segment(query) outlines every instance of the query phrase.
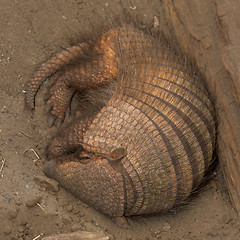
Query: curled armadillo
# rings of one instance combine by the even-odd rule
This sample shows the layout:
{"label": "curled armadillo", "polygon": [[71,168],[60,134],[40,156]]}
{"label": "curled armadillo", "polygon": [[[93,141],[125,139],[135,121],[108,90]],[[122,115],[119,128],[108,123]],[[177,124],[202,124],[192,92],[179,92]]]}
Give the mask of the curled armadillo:
{"label": "curled armadillo", "polygon": [[112,216],[126,216],[156,213],[166,211],[188,198],[192,191],[199,186],[211,162],[215,143],[215,123],[213,106],[201,75],[188,64],[184,57],[168,44],[166,40],[156,37],[151,33],[137,29],[128,25],[124,25],[109,30],[103,33],[95,40],[90,40],[67,49],[47,61],[34,76],[28,85],[26,95],[26,104],[33,109],[35,96],[39,88],[46,78],[58,71],[63,70],[51,89],[47,104],[53,120],[63,121],[74,92],[91,91],[94,99],[94,91],[104,88],[109,88],[109,101],[89,115],[87,110],[52,140],[47,150],[50,160],[46,165],[44,173],[60,182],[62,186],[69,190],[82,200],[105,214]]}

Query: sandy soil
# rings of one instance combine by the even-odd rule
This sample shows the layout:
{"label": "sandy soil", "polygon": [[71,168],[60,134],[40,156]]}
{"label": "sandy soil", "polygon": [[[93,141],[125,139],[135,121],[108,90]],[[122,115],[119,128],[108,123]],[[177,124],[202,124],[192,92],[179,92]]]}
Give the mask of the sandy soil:
{"label": "sandy soil", "polygon": [[123,7],[134,14],[138,13],[146,22],[153,22],[153,16],[160,14],[157,7],[159,1],[137,1],[121,3],[117,0],[107,1],[93,1],[61,0],[55,1],[45,0],[41,1],[27,0],[1,0],[0,5],[1,12],[0,19],[0,81],[1,85],[0,92],[0,219],[0,239],[41,239],[46,236],[57,233],[65,233],[78,230],[93,231],[102,231],[111,239],[177,239],[192,239],[196,240],[205,239],[240,239],[240,220],[232,207],[220,170],[216,179],[209,184],[208,188],[186,206],[168,213],[154,216],[140,216],[129,218],[130,228],[120,228],[113,223],[111,219],[101,214],[78,200],[62,188],[50,183],[48,187],[37,182],[35,177],[42,176],[42,166],[45,160],[45,147],[49,140],[56,130],[48,128],[43,112],[43,91],[38,95],[36,103],[36,110],[33,115],[24,109],[24,89],[27,81],[44,60],[68,45],[68,38],[87,31],[93,24],[99,24],[110,21],[111,17],[121,13]]}

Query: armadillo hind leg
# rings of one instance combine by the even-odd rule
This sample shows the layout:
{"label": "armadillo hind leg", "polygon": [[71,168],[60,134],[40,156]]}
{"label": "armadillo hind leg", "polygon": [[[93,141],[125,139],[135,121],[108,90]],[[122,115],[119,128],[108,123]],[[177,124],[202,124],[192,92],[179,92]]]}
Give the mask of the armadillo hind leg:
{"label": "armadillo hind leg", "polygon": [[[66,110],[69,106],[73,95],[75,91],[81,91],[85,89],[93,88],[106,85],[113,81],[117,74],[117,70],[115,60],[115,54],[109,46],[110,42],[105,39],[101,39],[87,54],[86,48],[89,50],[90,42],[70,48],[57,55],[46,62],[37,72],[29,83],[26,90],[26,103],[29,108],[34,109],[34,101],[36,93],[47,77],[52,75],[61,70],[62,73],[59,78],[54,81],[56,81],[54,85],[50,90],[48,96],[46,109],[50,114],[51,120],[49,125],[53,125],[56,119],[62,121],[64,120]],[[83,46],[85,46],[85,51],[82,50]],[[108,51],[104,50],[108,49]]]}
{"label": "armadillo hind leg", "polygon": [[94,73],[95,72],[100,72],[99,66],[92,66],[93,62],[88,62],[87,64],[83,64],[69,67],[64,74],[61,75],[56,81],[54,85],[50,88],[48,96],[46,100],[46,106],[45,104],[46,113],[48,113],[49,123],[50,128],[54,124],[56,120],[63,122],[65,117],[66,110],[70,107],[71,100],[73,95],[75,91],[81,91],[85,89],[93,88],[101,84],[100,82],[104,82],[103,84],[106,84],[104,78],[108,76],[104,76],[106,75],[101,76]]}
{"label": "armadillo hind leg", "polygon": [[106,159],[96,160],[83,158],[83,160],[75,153],[67,156],[61,160],[52,160],[47,163],[44,168],[44,172],[47,176],[52,178],[60,182],[63,187],[67,189],[84,202],[85,202],[92,206],[96,209],[110,216],[115,217],[124,216],[124,177],[118,171],[111,167],[111,166]]}
{"label": "armadillo hind leg", "polygon": [[88,127],[92,121],[93,117],[89,116],[90,117],[80,118],[75,122],[61,131],[57,136],[53,138],[47,148],[47,154],[50,159],[55,158],[67,153],[75,151],[75,150],[81,146],[82,142],[83,134],[88,128]]}

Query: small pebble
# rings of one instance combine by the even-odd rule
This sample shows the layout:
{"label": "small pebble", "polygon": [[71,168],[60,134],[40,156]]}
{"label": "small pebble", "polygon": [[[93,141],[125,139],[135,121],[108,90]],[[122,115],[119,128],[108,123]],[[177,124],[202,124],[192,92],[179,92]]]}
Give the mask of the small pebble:
{"label": "small pebble", "polygon": [[85,223],[87,223],[83,220],[79,220],[78,223],[80,226],[81,224],[81,228],[84,229],[85,229]]}
{"label": "small pebble", "polygon": [[66,208],[67,212],[71,212],[73,209],[73,207],[70,203]]}
{"label": "small pebble", "polygon": [[69,204],[69,202],[67,201],[63,201],[62,205],[64,208],[68,206]]}
{"label": "small pebble", "polygon": [[2,195],[2,196],[6,201],[7,203],[11,203],[10,202],[12,198],[11,197],[6,195]]}
{"label": "small pebble", "polygon": [[16,208],[11,208],[11,210],[10,208],[8,212],[9,218],[10,220],[16,218],[18,213],[18,209]]}
{"label": "small pebble", "polygon": [[59,190],[59,183],[56,181],[45,176],[36,176],[34,179],[36,183],[37,184],[39,185],[46,190],[54,192],[58,192]]}
{"label": "small pebble", "polygon": [[11,234],[12,230],[11,226],[10,225],[6,225],[8,226],[5,226],[4,230],[4,234],[7,235]]}
{"label": "small pebble", "polygon": [[97,227],[99,227],[99,225],[95,218],[90,220],[92,221],[91,222]]}
{"label": "small pebble", "polygon": [[28,200],[27,199],[26,206],[29,207],[35,207],[33,206],[37,205],[37,203],[40,203],[42,199],[42,196],[33,196],[33,197]]}
{"label": "small pebble", "polygon": [[30,235],[30,229],[28,227],[24,232],[25,235]]}
{"label": "small pebble", "polygon": [[62,219],[63,224],[70,224],[68,223],[72,222],[72,218],[71,217],[66,215],[67,216],[63,216]]}
{"label": "small pebble", "polygon": [[64,223],[59,223],[58,225],[59,229],[62,229],[64,227]]}
{"label": "small pebble", "polygon": [[17,229],[19,233],[23,233],[25,229],[23,226],[19,226]]}
{"label": "small pebble", "polygon": [[62,221],[62,219],[58,218],[60,219],[57,219],[55,223],[58,228],[62,229],[64,225]]}
{"label": "small pebble", "polygon": [[96,222],[94,225],[97,227],[99,227],[99,224]]}
{"label": "small pebble", "polygon": [[80,209],[74,207],[72,211],[75,215],[76,214],[80,212]]}
{"label": "small pebble", "polygon": [[83,212],[79,212],[78,215],[80,217],[84,217],[85,215],[85,213]]}
{"label": "small pebble", "polygon": [[22,205],[22,202],[20,200],[16,200],[15,204],[18,206]]}
{"label": "small pebble", "polygon": [[164,223],[163,230],[167,232],[169,231],[171,227],[168,223]]}
{"label": "small pebble", "polygon": [[19,238],[24,236],[24,233],[23,232],[19,232],[18,235]]}
{"label": "small pebble", "polygon": [[80,225],[75,225],[77,224],[73,225],[72,225],[70,230],[71,232],[75,232],[81,230],[82,230],[82,226]]}
{"label": "small pebble", "polygon": [[26,215],[21,216],[21,219],[19,219],[19,224],[25,227],[25,226],[28,222],[28,219]]}
{"label": "small pebble", "polygon": [[87,222],[86,221],[85,226],[87,231],[93,231],[93,232],[98,230],[98,226],[97,228],[94,224]]}
{"label": "small pebble", "polygon": [[31,223],[27,223],[26,226],[28,228],[29,228],[33,225]]}
{"label": "small pebble", "polygon": [[79,210],[76,214],[76,212],[73,211],[75,210],[71,211],[77,215],[77,216],[81,218],[85,216],[85,213]]}

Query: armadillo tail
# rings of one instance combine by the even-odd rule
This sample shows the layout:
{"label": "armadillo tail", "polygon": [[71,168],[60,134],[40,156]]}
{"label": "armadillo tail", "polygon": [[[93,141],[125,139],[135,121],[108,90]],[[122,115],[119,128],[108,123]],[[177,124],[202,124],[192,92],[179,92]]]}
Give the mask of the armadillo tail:
{"label": "armadillo tail", "polygon": [[59,53],[55,56],[51,58],[39,68],[39,69],[34,75],[32,80],[28,83],[26,91],[26,104],[30,109],[34,109],[35,105],[35,96],[38,90],[43,83],[46,79],[47,78],[55,73],[61,69],[65,66],[71,63],[77,59],[84,55],[88,48],[88,44],[84,43],[83,43],[65,49],[61,52]]}

